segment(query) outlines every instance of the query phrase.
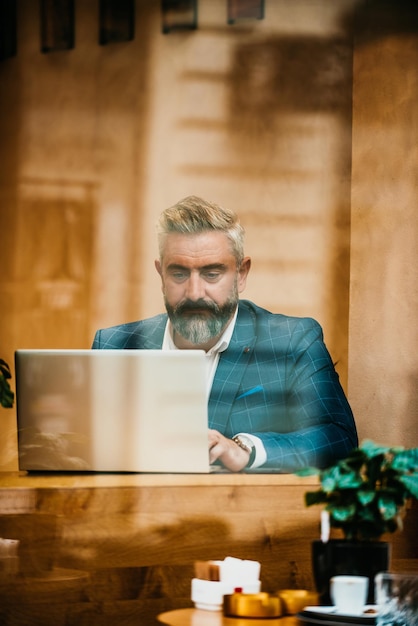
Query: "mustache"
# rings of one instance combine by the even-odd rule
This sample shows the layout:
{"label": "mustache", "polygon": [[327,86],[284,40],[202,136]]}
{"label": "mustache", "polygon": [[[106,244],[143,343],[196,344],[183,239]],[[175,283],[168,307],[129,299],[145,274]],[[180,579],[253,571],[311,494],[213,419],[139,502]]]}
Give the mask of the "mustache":
{"label": "mustache", "polygon": [[185,312],[192,311],[197,310],[195,309],[205,310],[214,314],[218,314],[220,311],[220,307],[216,303],[204,300],[205,299],[201,298],[195,301],[188,299],[180,303],[173,309],[176,314],[181,314]]}

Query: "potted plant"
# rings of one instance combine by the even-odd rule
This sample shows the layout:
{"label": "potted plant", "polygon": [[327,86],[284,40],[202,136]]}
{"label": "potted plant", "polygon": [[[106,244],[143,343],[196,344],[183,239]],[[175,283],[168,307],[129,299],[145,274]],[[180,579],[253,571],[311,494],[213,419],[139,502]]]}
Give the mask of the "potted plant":
{"label": "potted plant", "polygon": [[390,546],[382,537],[402,529],[407,504],[412,498],[418,499],[418,448],[386,447],[367,440],[345,458],[325,469],[308,468],[298,475],[319,475],[320,489],[305,493],[305,502],[307,506],[319,504],[324,506],[330,528],[341,529],[343,539],[322,539],[312,543],[312,560],[315,583],[324,603],[329,604],[329,579],[335,574],[369,575],[369,603],[374,601],[374,576],[380,571],[389,570]]}
{"label": "potted plant", "polygon": [[9,380],[11,377],[10,369],[8,365],[4,360],[0,359],[0,406],[7,408],[12,408],[14,401],[14,394],[9,385]]}

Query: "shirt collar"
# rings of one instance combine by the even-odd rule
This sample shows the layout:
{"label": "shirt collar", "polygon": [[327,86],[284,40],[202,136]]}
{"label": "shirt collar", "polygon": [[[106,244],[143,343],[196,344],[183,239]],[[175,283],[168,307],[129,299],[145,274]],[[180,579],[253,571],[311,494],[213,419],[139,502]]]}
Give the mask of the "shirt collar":
{"label": "shirt collar", "polygon": [[[233,317],[217,342],[206,354],[211,355],[225,351],[228,347],[235,327],[238,311],[238,306],[237,306]],[[173,329],[169,317],[166,324],[162,347],[163,350],[176,350],[178,349],[173,340]]]}

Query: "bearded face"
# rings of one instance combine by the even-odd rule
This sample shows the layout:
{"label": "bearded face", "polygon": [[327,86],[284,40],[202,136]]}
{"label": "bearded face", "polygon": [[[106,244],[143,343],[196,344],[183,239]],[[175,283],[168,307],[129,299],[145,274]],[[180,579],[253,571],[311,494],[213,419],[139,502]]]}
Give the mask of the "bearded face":
{"label": "bearded face", "polygon": [[181,349],[192,347],[207,350],[213,347],[231,319],[238,305],[239,295],[245,287],[247,275],[251,264],[250,258],[246,257],[238,263],[230,240],[226,233],[214,229],[197,233],[171,233],[166,236],[162,257],[154,262],[162,281],[162,288],[166,309],[174,330],[173,339],[176,346]]}
{"label": "bearded face", "polygon": [[235,311],[238,301],[238,295],[237,286],[235,281],[233,292],[224,304],[220,305],[213,301],[209,301],[202,298],[196,301],[188,299],[183,301],[175,306],[171,306],[165,297],[165,304],[168,315],[175,331],[180,334],[183,338],[195,345],[202,345],[207,343],[221,334]]}

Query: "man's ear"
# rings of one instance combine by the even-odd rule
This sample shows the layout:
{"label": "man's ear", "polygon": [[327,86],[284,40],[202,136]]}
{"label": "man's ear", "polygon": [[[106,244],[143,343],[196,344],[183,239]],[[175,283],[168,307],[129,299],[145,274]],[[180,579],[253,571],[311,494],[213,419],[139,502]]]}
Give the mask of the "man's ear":
{"label": "man's ear", "polygon": [[241,293],[245,289],[247,277],[250,270],[251,264],[251,257],[245,257],[242,262],[238,274],[238,292]]}
{"label": "man's ear", "polygon": [[156,259],[154,262],[156,270],[157,270],[158,274],[162,277],[162,272],[161,263],[159,259]]}

